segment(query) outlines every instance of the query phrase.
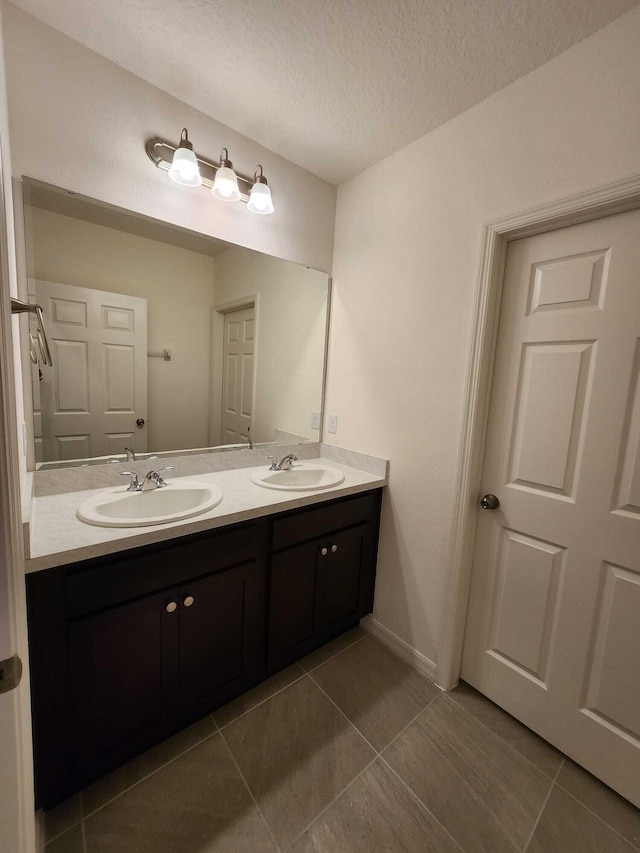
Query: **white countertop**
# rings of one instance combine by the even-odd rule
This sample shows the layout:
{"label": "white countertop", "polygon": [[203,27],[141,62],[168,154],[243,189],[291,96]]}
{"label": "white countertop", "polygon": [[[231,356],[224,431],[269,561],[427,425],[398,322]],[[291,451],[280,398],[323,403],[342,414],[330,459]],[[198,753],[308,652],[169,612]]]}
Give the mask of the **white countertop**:
{"label": "white countertop", "polygon": [[177,478],[182,482],[193,480],[214,483],[223,493],[223,501],[209,512],[177,522],[151,526],[127,528],[112,528],[93,526],[78,520],[76,512],[81,503],[92,495],[107,490],[95,489],[33,498],[31,508],[29,547],[25,568],[27,573],[120,551],[289,510],[308,506],[386,485],[386,477],[347,466],[330,459],[321,457],[312,459],[314,465],[339,469],[346,477],[339,486],[323,490],[295,491],[278,491],[264,488],[251,482],[250,474],[265,467],[232,469]]}

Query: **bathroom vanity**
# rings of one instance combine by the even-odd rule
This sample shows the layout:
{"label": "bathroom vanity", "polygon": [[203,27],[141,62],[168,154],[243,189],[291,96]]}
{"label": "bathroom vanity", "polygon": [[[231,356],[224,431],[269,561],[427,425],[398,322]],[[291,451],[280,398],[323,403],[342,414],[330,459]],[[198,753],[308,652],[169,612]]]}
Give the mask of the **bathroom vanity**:
{"label": "bathroom vanity", "polygon": [[[328,274],[202,235],[186,234],[158,220],[131,213],[24,176],[26,300],[41,304],[55,367],[33,360],[32,337],[38,331],[22,321],[27,413],[27,459],[35,490],[26,489],[26,576],[37,805],[46,809],[349,629],[372,609],[382,486],[386,485],[386,461],[318,443],[324,405],[330,281]],[[151,474],[169,470],[167,488],[144,491]],[[265,465],[266,453],[297,462],[293,469]],[[95,275],[94,257],[111,258]]]}
{"label": "bathroom vanity", "polygon": [[[169,735],[203,716],[356,624],[372,607],[383,479],[358,473],[333,492],[289,496],[250,486],[266,503],[239,514],[231,496],[225,511],[223,501],[197,531],[181,536],[179,527],[167,529],[172,539],[131,547],[140,537],[112,539],[113,552],[77,561],[67,552],[64,564],[28,573],[27,584],[37,804],[46,809]],[[238,479],[243,473],[226,471],[219,476]],[[225,525],[225,517],[244,519]],[[93,527],[96,537],[105,532]]]}

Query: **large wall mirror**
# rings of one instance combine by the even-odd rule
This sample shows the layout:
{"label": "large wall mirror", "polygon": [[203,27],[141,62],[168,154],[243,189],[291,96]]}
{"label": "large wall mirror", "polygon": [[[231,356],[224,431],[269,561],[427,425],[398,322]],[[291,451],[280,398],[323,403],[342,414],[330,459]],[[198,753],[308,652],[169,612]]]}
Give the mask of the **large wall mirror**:
{"label": "large wall mirror", "polygon": [[31,386],[26,395],[33,407],[33,457],[38,468],[126,458],[126,453],[148,454],[264,443],[288,444],[319,439],[329,301],[329,280],[327,274],[122,210],[25,178],[23,184],[28,300],[42,305],[54,366],[42,365],[35,327],[24,342],[29,349]]}

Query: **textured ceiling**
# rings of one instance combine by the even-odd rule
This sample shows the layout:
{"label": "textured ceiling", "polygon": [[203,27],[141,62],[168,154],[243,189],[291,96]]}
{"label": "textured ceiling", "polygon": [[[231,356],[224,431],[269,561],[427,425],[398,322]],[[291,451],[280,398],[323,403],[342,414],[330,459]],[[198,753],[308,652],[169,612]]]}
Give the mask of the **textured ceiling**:
{"label": "textured ceiling", "polygon": [[636,0],[341,0],[112,0],[14,0],[16,5],[158,87],[331,182],[338,183],[431,130],[540,65],[639,4]]}

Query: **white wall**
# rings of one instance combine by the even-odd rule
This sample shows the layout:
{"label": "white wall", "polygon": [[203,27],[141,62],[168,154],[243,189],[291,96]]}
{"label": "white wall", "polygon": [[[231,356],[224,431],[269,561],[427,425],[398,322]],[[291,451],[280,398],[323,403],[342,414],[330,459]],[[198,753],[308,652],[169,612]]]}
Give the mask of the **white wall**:
{"label": "white wall", "polygon": [[391,479],[384,511],[374,618],[431,660],[437,659],[448,567],[447,559],[474,296],[479,267],[482,226],[487,221],[640,172],[640,12],[639,8],[479,105],[339,187],[336,226],[332,312],[326,410],[339,414],[339,434],[324,437],[340,445],[391,458]]}
{"label": "white wall", "polygon": [[268,256],[233,247],[215,257],[215,305],[222,305],[247,295],[258,294],[258,305],[255,413],[252,434],[255,441],[273,441],[275,429],[317,440],[320,433],[310,428],[311,413],[321,409],[328,281],[326,274]]}
{"label": "white wall", "polygon": [[[35,19],[3,0],[9,109],[14,175],[25,175],[197,231],[327,271],[331,268],[335,205],[335,187],[170,96]],[[144,141],[156,135],[177,142],[183,126],[187,126],[197,152],[214,160],[225,145],[238,171],[252,174],[256,164],[261,162],[272,189],[276,213],[268,217],[251,215],[244,204],[231,205],[214,201],[205,190],[179,187],[153,166],[144,152]]]}
{"label": "white wall", "polygon": [[153,351],[172,350],[172,362],[154,358],[147,359],[148,393],[148,451],[159,451],[208,446],[211,378],[211,314],[214,301],[214,258],[167,244],[41,209],[24,206],[30,250],[27,256],[27,272],[29,277],[145,298],[148,303],[148,350]]}

